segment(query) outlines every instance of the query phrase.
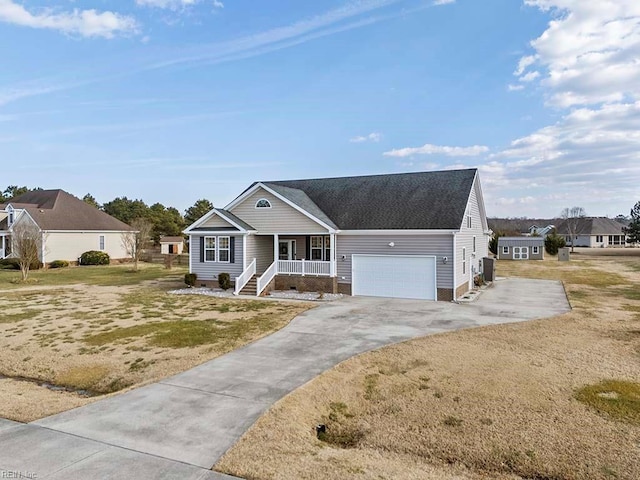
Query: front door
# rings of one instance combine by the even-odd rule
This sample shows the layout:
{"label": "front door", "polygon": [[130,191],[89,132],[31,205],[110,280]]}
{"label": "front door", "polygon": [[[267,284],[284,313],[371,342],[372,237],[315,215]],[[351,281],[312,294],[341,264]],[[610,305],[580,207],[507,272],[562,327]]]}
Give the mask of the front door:
{"label": "front door", "polygon": [[296,255],[296,240],[279,240],[279,260],[294,260]]}
{"label": "front door", "polygon": [[514,247],[513,258],[515,260],[528,260],[529,256],[529,247]]}

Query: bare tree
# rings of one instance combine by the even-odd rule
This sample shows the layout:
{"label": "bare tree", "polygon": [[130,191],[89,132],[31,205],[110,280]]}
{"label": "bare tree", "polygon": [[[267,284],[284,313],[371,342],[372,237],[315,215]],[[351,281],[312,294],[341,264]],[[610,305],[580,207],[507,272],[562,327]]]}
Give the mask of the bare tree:
{"label": "bare tree", "polygon": [[148,220],[144,218],[137,218],[131,221],[131,227],[135,230],[131,232],[122,233],[122,244],[128,254],[132,259],[134,263],[134,271],[138,271],[138,263],[145,246],[149,240],[154,225]]}
{"label": "bare tree", "polygon": [[40,260],[40,255],[43,240],[41,231],[33,222],[23,219],[14,223],[11,232],[11,239],[13,256],[18,259],[23,281],[27,280],[32,265],[37,264]]}
{"label": "bare tree", "polygon": [[585,217],[586,215],[585,209],[583,207],[573,206],[575,207],[567,208],[569,207],[563,209],[560,216],[565,222],[567,230],[571,239],[571,251],[573,254],[576,237],[577,228],[579,223],[580,219]]}

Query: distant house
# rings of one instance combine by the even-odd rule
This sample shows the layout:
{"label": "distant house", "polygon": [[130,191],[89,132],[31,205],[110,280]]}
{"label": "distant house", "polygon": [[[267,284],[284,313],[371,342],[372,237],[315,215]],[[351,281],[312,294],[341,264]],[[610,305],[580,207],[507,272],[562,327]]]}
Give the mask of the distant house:
{"label": "distant house", "polygon": [[622,230],[624,225],[614,220],[604,217],[584,217],[575,219],[576,225],[574,235],[571,234],[569,226],[570,220],[564,220],[559,223],[557,227],[557,233],[565,237],[565,240],[568,246],[585,247],[618,247],[626,245],[626,236]]}
{"label": "distant house", "polygon": [[122,234],[134,232],[130,226],[62,190],[37,190],[28,192],[0,205],[0,258],[10,257],[12,249],[12,234],[15,228],[23,222],[31,224],[39,230],[41,237],[40,253],[39,258],[44,264],[56,260],[76,261],[85,251],[94,250],[106,252],[113,259],[121,259],[129,257],[122,243]]}
{"label": "distant house", "polygon": [[190,271],[198,276],[197,284],[216,286],[219,273],[229,273],[234,280],[236,293],[259,295],[272,289],[293,289],[353,295],[441,300],[453,300],[473,288],[474,276],[481,271],[482,258],[487,256],[489,233],[478,172],[474,169],[446,171],[266,182],[255,182],[223,209],[215,208],[186,229],[190,247]]}
{"label": "distant house", "polygon": [[529,235],[532,236],[537,236],[546,238],[546,236],[550,234],[555,229],[555,225],[548,225],[545,227],[539,227],[535,225],[534,225],[529,228]]}
{"label": "distant house", "polygon": [[160,238],[161,254],[182,254],[184,247],[184,238],[180,236],[165,236]]}
{"label": "distant house", "polygon": [[498,260],[544,260],[544,237],[535,237],[523,236],[521,237],[500,237],[498,240]]}

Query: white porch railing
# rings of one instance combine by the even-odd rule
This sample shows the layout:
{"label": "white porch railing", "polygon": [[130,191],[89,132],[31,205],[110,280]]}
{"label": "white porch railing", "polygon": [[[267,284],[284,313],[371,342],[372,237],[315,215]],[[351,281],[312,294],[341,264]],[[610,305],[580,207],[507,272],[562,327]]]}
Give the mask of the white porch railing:
{"label": "white porch railing", "polygon": [[290,275],[306,275],[329,276],[331,275],[331,262],[327,261],[288,260],[277,260],[277,274]]}
{"label": "white porch railing", "polygon": [[240,292],[246,285],[249,281],[256,273],[256,259],[254,258],[253,260],[240,276],[235,278],[235,282],[234,295],[238,295]]}
{"label": "white porch railing", "polygon": [[256,295],[259,296],[273,279],[277,273],[277,261],[274,261],[257,280],[257,288]]}

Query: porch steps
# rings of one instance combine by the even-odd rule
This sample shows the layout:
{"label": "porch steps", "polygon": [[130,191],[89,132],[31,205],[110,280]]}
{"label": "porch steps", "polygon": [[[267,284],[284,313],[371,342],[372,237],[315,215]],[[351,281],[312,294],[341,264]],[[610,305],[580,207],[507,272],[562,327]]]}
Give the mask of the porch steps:
{"label": "porch steps", "polygon": [[243,295],[256,296],[257,292],[257,277],[254,275],[248,282],[240,292],[240,295]]}

